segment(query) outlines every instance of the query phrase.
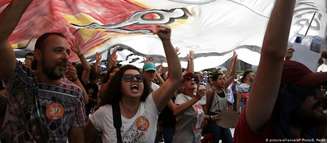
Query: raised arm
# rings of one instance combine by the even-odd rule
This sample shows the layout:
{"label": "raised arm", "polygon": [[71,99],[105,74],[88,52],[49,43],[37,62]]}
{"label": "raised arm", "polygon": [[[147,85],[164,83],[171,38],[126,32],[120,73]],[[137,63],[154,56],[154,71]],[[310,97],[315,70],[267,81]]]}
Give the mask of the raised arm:
{"label": "raised arm", "polygon": [[114,47],[113,53],[109,55],[111,56],[109,57],[107,57],[107,69],[108,73],[110,73],[110,69],[115,66],[116,66],[117,62],[117,48],[119,47]]}
{"label": "raised arm", "polygon": [[189,100],[186,102],[182,104],[177,104],[173,103],[173,101],[171,100],[169,101],[168,106],[173,112],[174,115],[178,115],[178,114],[182,113],[193,105],[197,102],[204,96],[206,95],[206,89],[203,85],[203,88],[200,89],[199,86],[201,85],[198,85],[197,91],[197,95],[191,98],[193,99]]}
{"label": "raised arm", "polygon": [[169,101],[168,106],[173,112],[174,115],[177,115],[183,112],[193,105],[194,104],[202,98],[200,97],[193,97],[192,99],[182,104],[176,105],[178,104],[173,103],[173,101],[171,100]]}
{"label": "raised arm", "polygon": [[73,46],[72,50],[79,58],[82,65],[83,70],[82,73],[81,80],[85,86],[88,82],[91,68],[90,67],[90,66],[87,61],[83,54],[81,52],[80,48],[82,44],[81,45],[82,39],[79,34],[75,36],[76,39],[74,44],[74,48]]}
{"label": "raised arm", "polygon": [[237,59],[237,55],[235,51],[233,51],[233,55],[231,59],[231,62],[229,67],[227,76],[225,78],[225,88],[226,88],[234,81],[235,77],[236,67]]}
{"label": "raised arm", "polygon": [[174,95],[174,92],[177,88],[180,82],[181,78],[181,67],[180,62],[176,53],[171,43],[170,37],[171,35],[171,30],[167,28],[163,27],[159,27],[158,31],[157,33],[163,44],[168,66],[168,78],[161,86],[158,90],[153,93],[153,97],[159,111],[160,110],[161,111],[168,103],[170,99],[170,97]]}
{"label": "raised arm", "polygon": [[160,84],[161,85],[166,81],[162,78],[161,74],[162,76],[164,69],[163,71],[163,67],[164,66],[160,65],[158,70],[157,70],[155,74],[156,74],[156,77]]}
{"label": "raised arm", "polygon": [[94,68],[96,69],[94,69],[97,75],[97,78],[99,74],[100,76],[100,63],[102,58],[101,53],[98,53],[97,51],[96,56],[96,60]]}
{"label": "raised arm", "polygon": [[284,58],[287,46],[290,28],[295,2],[295,0],[276,0],[266,31],[264,39],[261,53],[261,57],[255,80],[248,103],[246,111],[246,119],[248,124],[251,129],[256,132],[260,130],[269,120],[271,116],[278,94],[280,85],[280,81],[282,73],[283,65]]}
{"label": "raised arm", "polygon": [[6,79],[11,76],[14,72],[16,64],[16,58],[12,48],[10,48],[8,44],[8,39],[11,34],[12,33],[19,22],[24,12],[32,1],[33,0],[12,0],[11,2],[4,10],[0,15],[0,67],[0,79]]}

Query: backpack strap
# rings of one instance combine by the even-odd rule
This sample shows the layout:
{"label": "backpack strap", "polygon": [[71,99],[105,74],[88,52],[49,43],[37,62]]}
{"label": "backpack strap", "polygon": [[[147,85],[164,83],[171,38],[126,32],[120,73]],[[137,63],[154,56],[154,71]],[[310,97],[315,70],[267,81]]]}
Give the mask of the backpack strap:
{"label": "backpack strap", "polygon": [[120,109],[119,103],[114,103],[112,104],[113,116],[114,126],[116,131],[117,139],[117,143],[123,143],[121,133],[121,129],[122,123]]}

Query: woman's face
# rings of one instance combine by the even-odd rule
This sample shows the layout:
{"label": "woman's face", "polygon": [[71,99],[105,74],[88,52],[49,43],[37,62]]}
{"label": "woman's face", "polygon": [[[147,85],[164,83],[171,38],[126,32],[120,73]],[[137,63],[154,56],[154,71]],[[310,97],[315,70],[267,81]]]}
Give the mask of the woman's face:
{"label": "woman's face", "polygon": [[126,71],[125,72],[123,75],[121,81],[122,79],[121,85],[123,96],[133,97],[140,98],[142,95],[144,90],[143,77],[137,70],[131,69]]}

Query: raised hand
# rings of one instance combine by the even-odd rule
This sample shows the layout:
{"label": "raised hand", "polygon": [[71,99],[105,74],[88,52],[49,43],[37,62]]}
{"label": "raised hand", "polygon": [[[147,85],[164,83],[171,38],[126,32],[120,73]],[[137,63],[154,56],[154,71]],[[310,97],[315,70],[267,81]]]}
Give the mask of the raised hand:
{"label": "raised hand", "polygon": [[161,40],[170,40],[171,34],[171,29],[163,26],[158,26],[155,32],[155,35],[156,33]]}
{"label": "raised hand", "polygon": [[238,56],[235,50],[233,50],[233,58],[236,58]]}
{"label": "raised hand", "polygon": [[161,65],[159,65],[159,67],[157,71],[158,74],[161,75],[163,74],[164,70],[163,71],[163,66]]}
{"label": "raised hand", "polygon": [[194,51],[192,50],[190,50],[188,56],[187,54],[188,60],[193,60],[194,58]]}
{"label": "raised hand", "polygon": [[118,58],[117,54],[117,50],[114,50],[111,56],[110,61],[109,60],[110,65],[115,65],[117,62],[117,56]]}

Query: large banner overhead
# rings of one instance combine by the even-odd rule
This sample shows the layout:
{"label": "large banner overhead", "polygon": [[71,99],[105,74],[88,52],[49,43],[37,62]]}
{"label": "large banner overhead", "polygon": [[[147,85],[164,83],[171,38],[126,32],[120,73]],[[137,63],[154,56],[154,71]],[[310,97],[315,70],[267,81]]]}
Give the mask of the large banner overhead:
{"label": "large banner overhead", "polygon": [[[232,50],[236,50],[239,59],[253,65],[257,65],[260,57],[259,53],[261,48],[263,38],[267,22],[274,4],[274,0],[34,0],[24,15],[19,24],[10,38],[10,42],[14,48],[23,48],[18,50],[19,52],[33,50],[35,39],[40,35],[46,32],[62,32],[73,42],[75,36],[82,36],[82,51],[87,57],[92,59],[96,52],[102,52],[105,58],[108,50],[117,45],[121,46],[122,50],[118,54],[122,63],[134,64],[140,66],[143,64],[143,57],[151,55],[156,63],[165,63],[164,59],[164,51],[161,43],[157,36],[151,33],[155,25],[166,25],[172,29],[172,44],[180,49],[180,55],[183,65],[186,65],[185,58],[191,49],[195,52],[195,70],[200,70],[219,66],[232,56]],[[293,43],[296,37],[304,35],[308,29],[307,36],[315,36],[324,39],[326,36],[326,0],[298,0],[295,11],[290,37],[290,42]],[[9,4],[10,0],[0,0],[0,12]],[[73,55],[71,59],[76,60],[77,58]],[[313,20],[310,27],[312,16]]]}

